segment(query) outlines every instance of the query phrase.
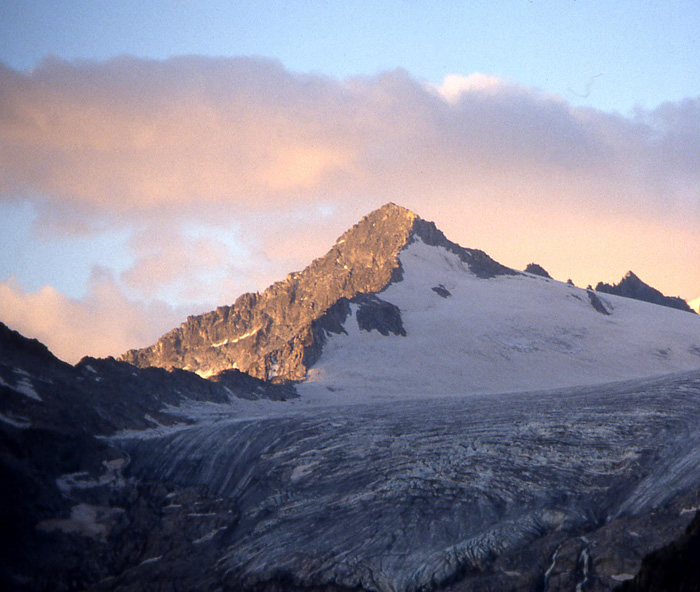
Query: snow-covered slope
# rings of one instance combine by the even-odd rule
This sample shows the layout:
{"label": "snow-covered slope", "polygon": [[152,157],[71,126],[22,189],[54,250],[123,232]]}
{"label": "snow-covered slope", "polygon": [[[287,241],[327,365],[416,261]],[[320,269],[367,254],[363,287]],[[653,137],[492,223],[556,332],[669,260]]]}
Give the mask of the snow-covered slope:
{"label": "snow-covered slope", "polygon": [[308,401],[328,399],[349,401],[523,391],[605,383],[622,379],[645,377],[700,368],[700,316],[660,306],[606,294],[598,294],[557,281],[528,274],[498,276],[487,279],[478,278],[456,255],[439,246],[429,246],[416,237],[399,255],[404,279],[389,285],[378,297],[399,307],[406,336],[361,330],[356,320],[359,304],[351,304],[351,314],[342,325],[347,333],[329,333],[321,355],[298,390]]}

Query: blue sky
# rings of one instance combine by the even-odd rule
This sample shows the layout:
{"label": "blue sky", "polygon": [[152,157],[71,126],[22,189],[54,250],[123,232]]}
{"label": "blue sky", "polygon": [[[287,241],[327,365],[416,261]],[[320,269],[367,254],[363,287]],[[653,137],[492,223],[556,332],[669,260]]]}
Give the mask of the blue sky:
{"label": "blue sky", "polygon": [[261,289],[320,255],[356,218],[392,199],[437,223],[454,241],[481,249],[514,268],[536,259],[559,279],[573,278],[579,284],[616,281],[630,268],[662,291],[691,300],[700,297],[700,166],[700,4],[695,0],[649,2],[581,0],[284,2],[4,0],[0,5],[0,287],[0,320],[44,341],[65,359],[75,360],[81,352],[104,356],[146,344],[188,315],[232,300],[243,291]]}
{"label": "blue sky", "polygon": [[574,102],[609,110],[627,111],[637,105],[650,108],[664,101],[696,95],[700,61],[700,4],[694,0],[645,1],[559,0],[478,0],[467,2],[391,0],[378,2],[278,1],[225,2],[209,0],[151,1],[127,0],[6,0],[0,4],[0,60],[16,69],[30,69],[48,54],[71,59],[103,60],[123,54],[161,59],[186,54],[222,56],[255,55],[275,57],[292,71],[321,73],[336,77],[372,74],[392,68],[405,68],[413,75],[438,84],[446,74],[482,72],[557,93]]}

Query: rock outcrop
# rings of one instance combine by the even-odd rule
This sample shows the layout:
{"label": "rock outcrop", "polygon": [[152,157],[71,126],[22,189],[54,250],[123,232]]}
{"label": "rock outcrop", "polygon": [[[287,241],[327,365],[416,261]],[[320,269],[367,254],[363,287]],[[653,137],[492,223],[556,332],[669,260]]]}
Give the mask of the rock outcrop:
{"label": "rock outcrop", "polygon": [[700,589],[700,573],[697,568],[697,560],[700,555],[700,512],[698,512],[681,537],[665,546],[649,554],[643,559],[641,569],[632,580],[627,581],[618,588],[618,592],[663,592],[669,590],[680,592],[694,592]]}
{"label": "rock outcrop", "polygon": [[[446,239],[433,223],[425,221],[407,209],[390,203],[371,213],[341,236],[326,255],[314,261],[301,272],[290,274],[285,280],[275,283],[263,292],[244,294],[231,306],[222,306],[209,313],[189,317],[185,323],[166,334],[150,347],[126,352],[121,359],[139,367],[183,368],[207,377],[229,369],[238,369],[258,378],[275,382],[299,381],[304,379],[308,368],[317,357],[323,342],[323,333],[329,324],[324,318],[335,304],[343,300],[350,301],[362,295],[378,294],[392,282],[400,281],[402,274],[398,254],[417,237],[428,245],[438,245],[458,255],[478,277],[487,278],[497,275],[516,273],[491,259],[484,251],[464,248]],[[395,319],[392,326],[400,333]]]}
{"label": "rock outcrop", "polygon": [[619,283],[611,285],[606,283],[600,282],[596,285],[596,291],[630,298],[689,312],[696,313],[685,300],[679,297],[672,297],[666,296],[658,290],[650,286],[643,281],[630,270],[622,279]]}
{"label": "rock outcrop", "polygon": [[526,267],[524,271],[531,274],[540,276],[546,278],[551,279],[550,275],[543,267],[536,263],[529,263]]}

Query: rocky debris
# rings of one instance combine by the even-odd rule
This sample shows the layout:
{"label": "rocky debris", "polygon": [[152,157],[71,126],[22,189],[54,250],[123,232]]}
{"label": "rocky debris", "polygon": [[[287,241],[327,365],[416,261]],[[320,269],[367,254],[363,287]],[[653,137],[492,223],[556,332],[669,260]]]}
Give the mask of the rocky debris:
{"label": "rocky debris", "polygon": [[685,300],[679,297],[669,297],[645,283],[630,270],[622,279],[619,283],[611,285],[606,283],[600,282],[596,285],[596,291],[630,298],[681,310],[697,314],[688,304]]}
{"label": "rocky debris", "polygon": [[528,273],[546,278],[551,279],[550,275],[543,267],[536,263],[529,263],[526,267],[524,271]]}
{"label": "rocky debris", "polygon": [[[151,529],[164,504],[159,501],[144,511],[148,489],[122,475],[130,457],[104,437],[125,430],[140,430],[190,424],[194,421],[180,412],[181,405],[217,404],[232,414],[230,403],[237,399],[287,400],[297,396],[292,386],[272,385],[238,371],[226,371],[208,380],[182,370],[168,371],[158,368],[141,369],[113,359],[84,358],[75,367],[58,360],[38,341],[26,338],[0,323],[0,516],[0,590],[83,590],[105,577],[122,573],[145,559],[142,535]],[[180,550],[182,562],[189,556],[185,548]],[[162,536],[173,538],[171,532],[161,532]]]}
{"label": "rocky debris", "polygon": [[319,356],[318,326],[333,307],[344,299],[349,301],[362,294],[378,294],[392,282],[400,281],[402,272],[398,255],[411,241],[419,239],[429,245],[440,246],[458,255],[480,279],[515,273],[492,259],[482,251],[464,248],[450,241],[430,222],[424,221],[408,210],[394,204],[388,204],[368,215],[339,238],[329,252],[300,272],[291,274],[283,281],[275,283],[262,293],[246,294],[238,298],[232,306],[223,306],[203,315],[189,317],[185,323],[160,338],[153,346],[125,353],[121,359],[140,367],[183,368],[207,377],[228,369],[238,369],[261,379],[279,383],[304,380],[310,362]]}

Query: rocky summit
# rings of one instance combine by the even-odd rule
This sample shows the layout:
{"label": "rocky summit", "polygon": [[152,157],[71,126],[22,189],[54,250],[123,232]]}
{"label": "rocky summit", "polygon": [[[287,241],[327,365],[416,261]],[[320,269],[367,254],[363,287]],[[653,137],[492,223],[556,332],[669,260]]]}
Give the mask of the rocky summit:
{"label": "rocky summit", "polygon": [[[291,273],[285,280],[275,283],[262,293],[244,294],[231,306],[223,306],[203,315],[189,317],[185,323],[166,334],[150,347],[126,352],[121,359],[140,367],[183,368],[207,377],[229,369],[238,369],[259,378],[278,382],[303,380],[309,367],[318,356],[324,341],[323,331],[336,325],[338,308],[362,295],[381,292],[392,282],[401,279],[400,251],[417,238],[431,245],[439,245],[458,256],[479,277],[515,273],[496,262],[482,251],[464,248],[447,240],[434,224],[423,220],[407,209],[390,203],[368,215],[339,238],[329,252],[298,273]],[[372,300],[359,298],[366,317],[381,315],[381,310],[372,313]]]}

